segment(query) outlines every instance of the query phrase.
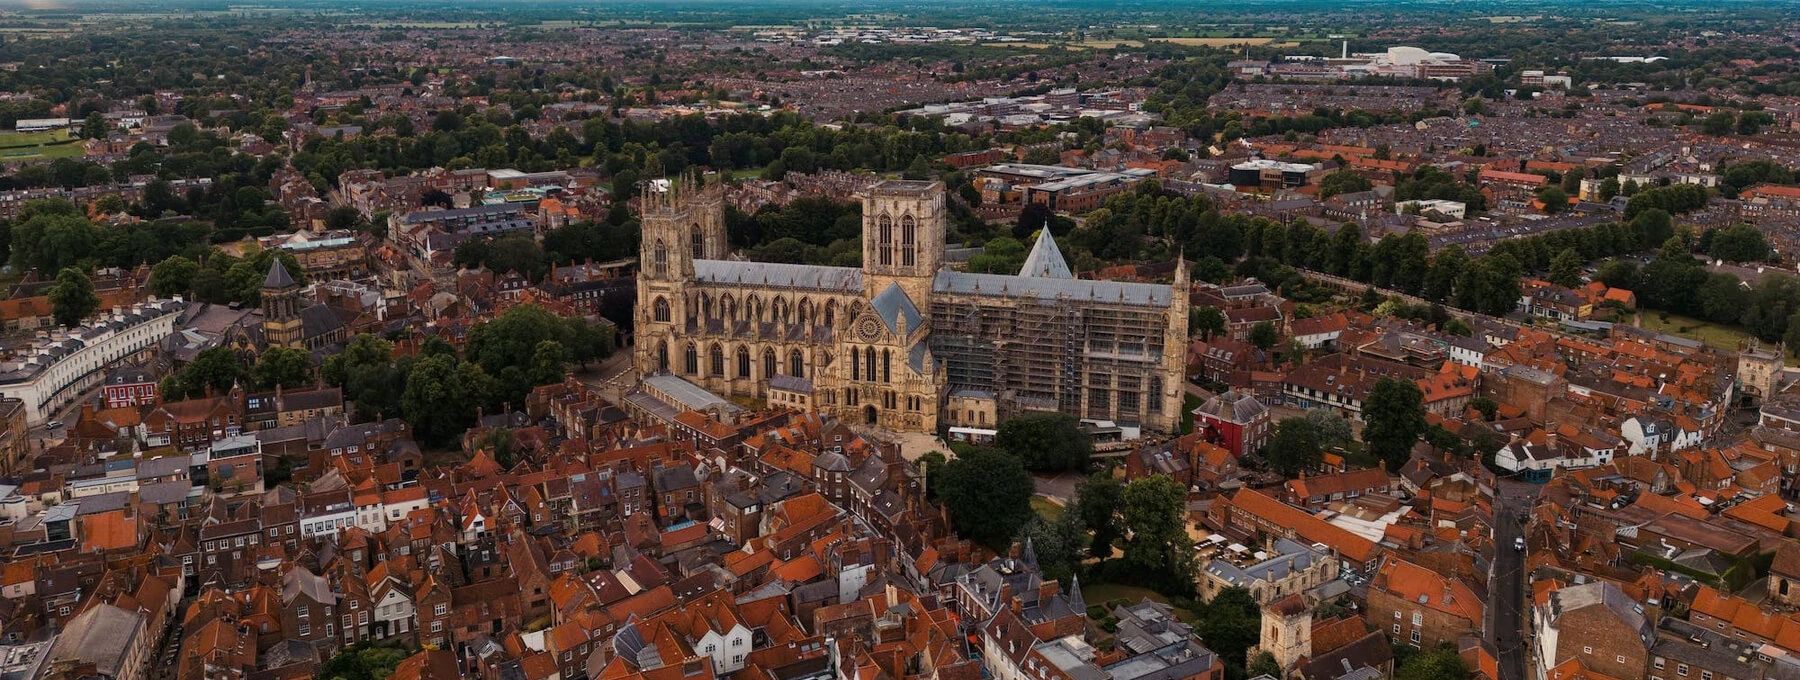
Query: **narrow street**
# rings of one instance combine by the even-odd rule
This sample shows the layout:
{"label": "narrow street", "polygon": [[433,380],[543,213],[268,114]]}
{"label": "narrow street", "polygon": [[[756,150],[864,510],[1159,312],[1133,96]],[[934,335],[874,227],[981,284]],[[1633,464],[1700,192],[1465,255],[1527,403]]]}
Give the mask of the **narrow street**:
{"label": "narrow street", "polygon": [[1525,564],[1526,551],[1515,549],[1515,541],[1523,536],[1523,519],[1527,517],[1541,489],[1538,485],[1502,479],[1496,486],[1493,534],[1495,556],[1489,580],[1488,617],[1485,634],[1499,661],[1500,680],[1527,680],[1530,653],[1525,632],[1526,601]]}

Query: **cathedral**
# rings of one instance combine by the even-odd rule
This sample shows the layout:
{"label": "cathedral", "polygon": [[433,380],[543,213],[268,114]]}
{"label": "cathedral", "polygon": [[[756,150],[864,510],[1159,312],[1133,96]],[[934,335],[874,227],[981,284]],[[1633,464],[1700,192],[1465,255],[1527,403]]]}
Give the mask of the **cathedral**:
{"label": "cathedral", "polygon": [[1179,430],[1187,329],[1187,269],[1179,265],[1173,285],[1075,279],[1047,230],[1040,234],[1018,275],[966,273],[945,266],[945,188],[941,182],[887,180],[872,186],[863,198],[863,266],[859,268],[751,262],[733,258],[728,250],[722,193],[719,186],[669,182],[644,196],[634,358],[641,375],[671,373],[720,394],[759,397],[798,392],[804,402],[838,418],[900,431],[936,432],[940,426],[992,429],[1003,419],[1025,412],[1050,410],[1164,434]]}

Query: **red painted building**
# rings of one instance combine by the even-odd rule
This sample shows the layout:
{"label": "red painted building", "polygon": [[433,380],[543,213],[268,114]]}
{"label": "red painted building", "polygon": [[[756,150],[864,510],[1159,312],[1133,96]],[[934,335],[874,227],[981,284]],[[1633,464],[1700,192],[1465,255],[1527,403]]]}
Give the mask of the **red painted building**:
{"label": "red painted building", "polygon": [[153,374],[149,371],[134,367],[122,367],[112,371],[107,375],[103,392],[105,408],[114,408],[155,404],[158,398],[158,384]]}
{"label": "red painted building", "polygon": [[1251,394],[1231,389],[1207,400],[1193,411],[1195,431],[1239,457],[1257,450],[1272,434],[1270,410]]}

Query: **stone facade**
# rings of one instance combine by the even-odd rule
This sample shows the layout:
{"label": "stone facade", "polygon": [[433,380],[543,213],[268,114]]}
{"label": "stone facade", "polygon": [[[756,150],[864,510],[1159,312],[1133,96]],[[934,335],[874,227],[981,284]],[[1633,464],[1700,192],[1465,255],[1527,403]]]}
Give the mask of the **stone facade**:
{"label": "stone facade", "polygon": [[633,359],[642,374],[673,373],[720,394],[767,398],[772,377],[786,398],[810,392],[810,404],[835,418],[894,430],[935,432],[949,393],[992,395],[1000,419],[1026,410],[1054,410],[1172,433],[1179,427],[1186,308],[1186,269],[1178,269],[1176,286],[1075,280],[1047,233],[1041,237],[1020,275],[966,274],[944,268],[946,221],[944,186],[939,182],[885,181],[870,187],[864,196],[862,268],[748,262],[729,259],[721,189],[691,181],[652,188],[645,199]]}

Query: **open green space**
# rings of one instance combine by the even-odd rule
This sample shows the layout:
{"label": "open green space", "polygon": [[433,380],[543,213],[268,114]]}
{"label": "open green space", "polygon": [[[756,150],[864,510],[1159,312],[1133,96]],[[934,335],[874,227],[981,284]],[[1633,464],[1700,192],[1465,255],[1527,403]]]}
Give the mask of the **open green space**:
{"label": "open green space", "polygon": [[1033,511],[1046,520],[1053,522],[1060,518],[1064,510],[1063,506],[1042,495],[1033,495],[1030,500],[1030,505]]}
{"label": "open green space", "polygon": [[1640,314],[1639,326],[1647,330],[1699,340],[1714,348],[1729,351],[1736,351],[1743,341],[1749,337],[1749,333],[1740,327],[1727,326],[1683,316],[1652,311],[1645,311]]}
{"label": "open green space", "polygon": [[34,158],[59,158],[80,156],[85,152],[79,139],[72,136],[64,129],[43,132],[23,133],[13,132],[0,134],[0,159],[15,160]]}

